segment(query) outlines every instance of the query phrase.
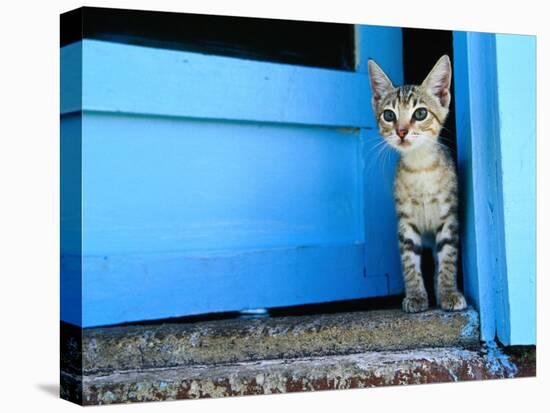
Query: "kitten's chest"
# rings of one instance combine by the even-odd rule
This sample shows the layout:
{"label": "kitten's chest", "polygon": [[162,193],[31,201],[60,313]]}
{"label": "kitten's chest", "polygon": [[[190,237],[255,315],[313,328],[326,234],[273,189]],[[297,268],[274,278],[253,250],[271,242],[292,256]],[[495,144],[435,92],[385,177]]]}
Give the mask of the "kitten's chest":
{"label": "kitten's chest", "polygon": [[400,174],[396,187],[396,197],[401,204],[407,214],[417,226],[421,232],[426,233],[432,232],[439,226],[442,206],[446,197],[445,185],[443,185],[444,177],[439,170],[425,172],[405,173]]}
{"label": "kitten's chest", "polygon": [[443,178],[439,169],[429,171],[411,172],[403,172],[399,177],[402,185],[400,185],[403,191],[403,195],[422,203],[432,201],[434,197],[438,196],[445,190],[444,185],[442,185]]}

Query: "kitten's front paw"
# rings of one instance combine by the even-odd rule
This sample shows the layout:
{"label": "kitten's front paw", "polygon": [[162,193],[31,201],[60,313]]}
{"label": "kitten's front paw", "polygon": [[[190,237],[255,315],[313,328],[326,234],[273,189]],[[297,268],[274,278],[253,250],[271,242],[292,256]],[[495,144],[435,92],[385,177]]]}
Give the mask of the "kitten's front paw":
{"label": "kitten's front paw", "polygon": [[457,311],[464,310],[467,306],[467,304],[463,294],[458,291],[450,291],[446,292],[442,292],[440,298],[440,305],[443,310],[448,311]]}
{"label": "kitten's front paw", "polygon": [[411,313],[415,313],[422,312],[428,309],[429,304],[428,301],[428,297],[425,295],[412,295],[404,298],[402,302],[402,308],[404,312]]}

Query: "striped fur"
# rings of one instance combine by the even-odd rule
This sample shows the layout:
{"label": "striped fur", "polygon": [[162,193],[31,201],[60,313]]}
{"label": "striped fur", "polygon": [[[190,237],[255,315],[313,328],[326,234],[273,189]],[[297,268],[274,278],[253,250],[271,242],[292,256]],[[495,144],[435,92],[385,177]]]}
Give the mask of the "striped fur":
{"label": "striped fur", "polygon": [[[446,147],[438,142],[439,135],[447,116],[450,100],[451,63],[448,57],[443,55],[421,85],[407,85],[395,87],[379,66],[373,60],[369,61],[369,73],[373,94],[372,105],[378,121],[380,133],[388,144],[397,150],[401,155],[394,182],[394,195],[398,220],[398,235],[405,286],[405,297],[402,304],[403,311],[414,313],[428,309],[428,299],[420,267],[421,254],[424,247],[431,247],[435,257],[436,266],[435,287],[438,305],[447,311],[466,309],[466,302],[462,294],[458,291],[456,278],[459,241],[458,202],[457,178],[454,163]],[[415,116],[415,111],[420,109],[420,113],[425,109],[425,118]],[[385,111],[392,111],[393,115],[388,122],[384,114]]]}

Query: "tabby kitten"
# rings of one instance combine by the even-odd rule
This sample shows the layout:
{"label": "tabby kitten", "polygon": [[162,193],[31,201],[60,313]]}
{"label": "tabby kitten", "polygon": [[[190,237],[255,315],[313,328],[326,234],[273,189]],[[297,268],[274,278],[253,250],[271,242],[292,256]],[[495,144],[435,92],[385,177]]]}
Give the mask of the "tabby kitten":
{"label": "tabby kitten", "polygon": [[406,295],[402,303],[403,311],[410,313],[422,312],[428,308],[428,298],[420,268],[422,247],[432,247],[436,264],[435,288],[437,303],[442,309],[452,311],[465,309],[467,305],[464,297],[457,289],[458,224],[457,209],[458,200],[457,189],[457,178],[453,161],[446,147],[437,141],[447,116],[450,102],[451,64],[449,57],[444,55],[438,61],[421,85],[407,85],[395,87],[387,76],[373,60],[369,60],[368,68],[373,95],[372,102],[380,133],[387,143],[400,153],[394,184],[394,195],[398,220],[399,242]]}

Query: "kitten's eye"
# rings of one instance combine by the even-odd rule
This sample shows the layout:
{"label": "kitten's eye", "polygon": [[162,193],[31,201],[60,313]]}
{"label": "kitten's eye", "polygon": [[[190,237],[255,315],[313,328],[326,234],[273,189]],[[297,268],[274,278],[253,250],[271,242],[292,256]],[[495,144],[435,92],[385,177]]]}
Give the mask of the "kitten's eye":
{"label": "kitten's eye", "polygon": [[427,116],[428,112],[427,111],[425,108],[419,108],[414,112],[413,117],[415,120],[420,121],[424,120]]}
{"label": "kitten's eye", "polygon": [[383,119],[387,122],[393,122],[396,118],[395,113],[391,110],[384,110],[383,113]]}

